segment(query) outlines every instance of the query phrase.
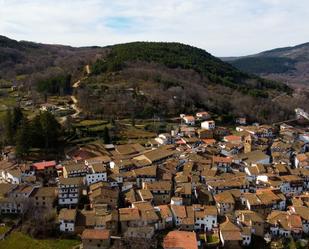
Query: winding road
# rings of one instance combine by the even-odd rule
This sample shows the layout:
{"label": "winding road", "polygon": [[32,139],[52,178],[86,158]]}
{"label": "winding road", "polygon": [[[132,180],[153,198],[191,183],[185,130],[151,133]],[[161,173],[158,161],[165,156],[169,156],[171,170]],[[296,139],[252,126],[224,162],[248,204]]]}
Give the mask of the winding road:
{"label": "winding road", "polygon": [[[72,118],[77,118],[78,116],[82,111],[78,106],[78,99],[72,94],[70,97],[73,103],[69,106],[75,111],[75,113],[70,115]],[[90,70],[90,66],[87,64],[85,67],[85,71],[86,69],[87,76],[84,77],[77,81],[72,85],[73,89],[75,89],[79,88],[81,81],[82,80],[86,79],[91,72]],[[62,124],[67,120],[67,116],[60,118],[60,123]],[[74,91],[73,92],[74,94]]]}

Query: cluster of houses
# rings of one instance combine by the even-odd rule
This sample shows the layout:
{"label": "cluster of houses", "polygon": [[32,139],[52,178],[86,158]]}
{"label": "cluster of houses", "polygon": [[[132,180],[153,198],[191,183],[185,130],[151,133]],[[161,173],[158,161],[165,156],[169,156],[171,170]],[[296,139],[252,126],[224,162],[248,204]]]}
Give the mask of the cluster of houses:
{"label": "cluster of houses", "polygon": [[[83,243],[83,248],[107,248],[116,240],[139,241],[151,244],[159,233],[167,229],[171,230],[163,240],[163,248],[201,248],[214,243],[226,247],[234,247],[249,246],[254,236],[267,241],[280,237],[289,237],[300,238],[309,231],[309,132],[304,128],[298,128],[283,124],[279,127],[257,124],[246,127],[244,118],[237,121],[241,124],[233,130],[222,127],[216,127],[208,112],[200,112],[195,117],[182,115],[184,123],[170,134],[162,134],[145,144],[106,145],[74,148],[66,153],[66,160],[61,162],[47,161],[16,166],[5,153],[0,164],[1,181],[0,194],[0,210],[2,214],[23,213],[33,207],[37,210],[57,209],[58,217],[57,221],[60,232],[80,235]],[[194,126],[196,118],[201,120],[200,127]]]}

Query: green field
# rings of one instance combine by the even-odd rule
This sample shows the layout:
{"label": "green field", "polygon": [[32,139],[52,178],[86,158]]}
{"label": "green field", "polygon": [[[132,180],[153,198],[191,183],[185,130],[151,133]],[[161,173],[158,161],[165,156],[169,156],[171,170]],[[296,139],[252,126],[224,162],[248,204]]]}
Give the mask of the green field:
{"label": "green field", "polygon": [[2,235],[6,233],[10,228],[9,226],[1,226],[0,229],[0,235]]}
{"label": "green field", "polygon": [[5,240],[1,241],[0,242],[0,249],[53,249],[70,249],[80,244],[80,241],[76,240],[40,240],[34,239],[20,232],[13,232],[12,234],[8,236]]}

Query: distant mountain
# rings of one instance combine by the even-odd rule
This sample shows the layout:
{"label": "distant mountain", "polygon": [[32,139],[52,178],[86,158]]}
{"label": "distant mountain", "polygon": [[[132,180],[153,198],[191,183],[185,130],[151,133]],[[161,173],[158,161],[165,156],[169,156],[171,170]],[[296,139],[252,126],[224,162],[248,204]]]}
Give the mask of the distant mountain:
{"label": "distant mountain", "polygon": [[293,47],[289,47],[279,48],[267,51],[254,55],[247,56],[243,57],[233,57],[221,58],[239,69],[245,72],[259,75],[266,78],[274,80],[279,80],[286,83],[293,85],[297,85],[302,84],[309,86],[309,42],[304,44],[298,45]]}
{"label": "distant mountain", "polygon": [[[49,45],[23,41],[19,42],[5,37],[0,37],[0,83],[7,81],[23,85],[25,91],[42,91],[51,95],[56,94],[64,94],[68,92],[67,80],[71,78],[71,85],[78,79],[82,78],[78,88],[74,92],[79,101],[79,105],[88,116],[98,116],[106,118],[137,117],[141,118],[159,116],[163,117],[174,116],[180,113],[189,113],[203,109],[220,114],[224,121],[232,121],[235,116],[246,116],[250,119],[262,122],[271,122],[291,117],[299,99],[293,98],[291,89],[283,83],[264,79],[241,71],[201,49],[179,43],[137,42],[104,47],[93,47],[77,48],[59,45]],[[289,103],[281,102],[273,102],[272,98],[283,94],[284,92]],[[88,77],[83,77],[86,63],[90,65],[91,73]]]}

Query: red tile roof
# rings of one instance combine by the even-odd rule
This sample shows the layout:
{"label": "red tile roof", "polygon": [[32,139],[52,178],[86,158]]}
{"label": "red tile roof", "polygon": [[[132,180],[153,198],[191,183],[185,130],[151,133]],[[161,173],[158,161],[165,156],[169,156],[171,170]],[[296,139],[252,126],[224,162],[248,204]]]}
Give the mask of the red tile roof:
{"label": "red tile roof", "polygon": [[55,167],[56,165],[56,161],[42,161],[44,162],[34,163],[33,166],[36,170],[44,170],[46,168],[51,167]]}
{"label": "red tile roof", "polygon": [[110,237],[110,231],[105,229],[85,229],[82,234],[82,239],[93,239],[104,240],[108,240]]}

